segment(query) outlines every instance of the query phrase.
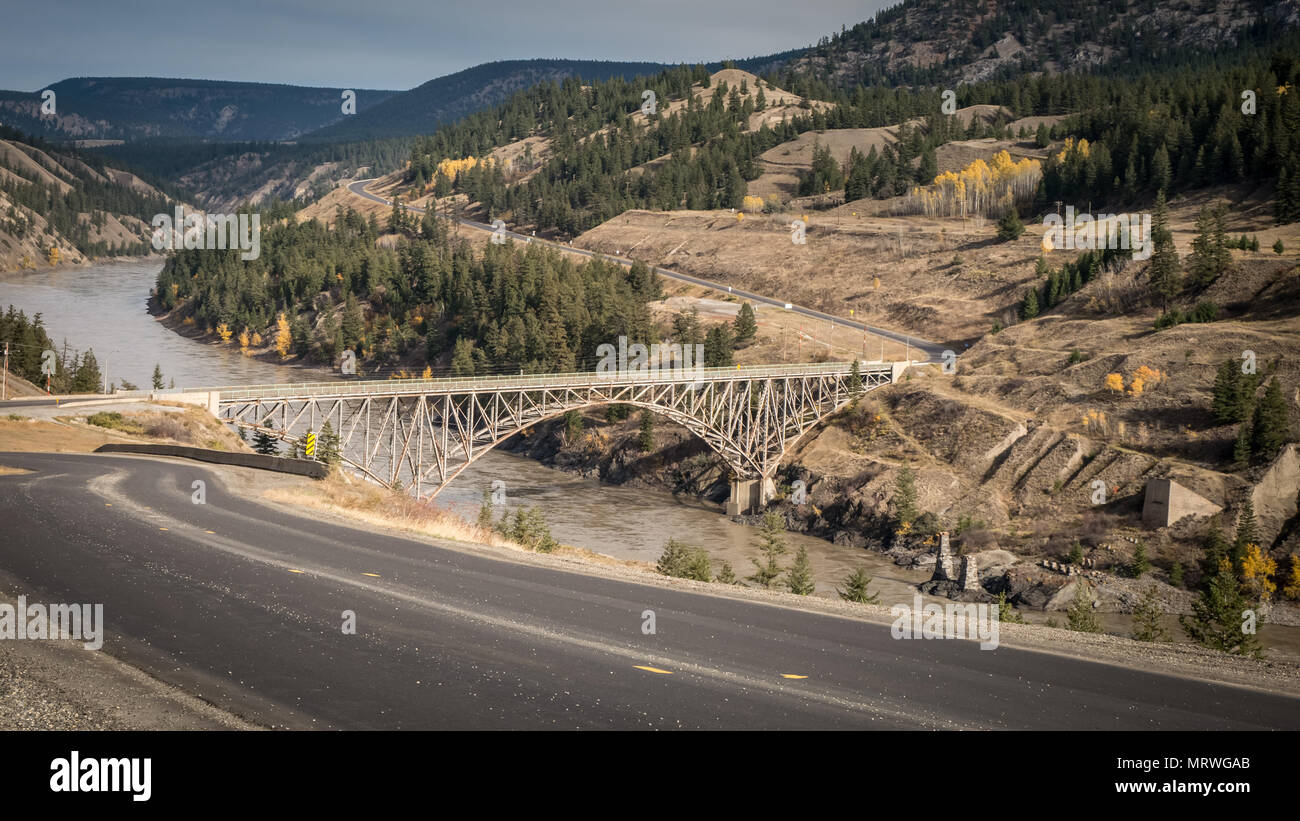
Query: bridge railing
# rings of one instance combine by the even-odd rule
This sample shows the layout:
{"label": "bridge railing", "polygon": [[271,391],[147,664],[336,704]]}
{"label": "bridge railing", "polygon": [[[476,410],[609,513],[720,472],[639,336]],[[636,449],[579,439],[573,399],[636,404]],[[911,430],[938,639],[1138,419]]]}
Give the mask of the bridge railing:
{"label": "bridge railing", "polygon": [[[723,368],[662,369],[653,371],[623,371],[556,374],[508,375],[465,378],[360,380],[350,380],[186,389],[190,392],[218,392],[222,402],[256,399],[306,398],[323,396],[344,397],[461,393],[471,392],[528,389],[548,389],[604,385],[631,386],[647,384],[715,382],[771,377],[840,375],[850,373],[851,362],[834,362]],[[860,367],[861,374],[892,374],[893,362],[870,362]]]}

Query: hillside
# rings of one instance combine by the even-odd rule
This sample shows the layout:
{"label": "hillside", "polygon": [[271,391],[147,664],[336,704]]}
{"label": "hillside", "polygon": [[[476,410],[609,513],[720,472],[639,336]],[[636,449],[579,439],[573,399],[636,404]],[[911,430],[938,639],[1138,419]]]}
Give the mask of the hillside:
{"label": "hillside", "polygon": [[152,215],[171,211],[171,198],[132,173],[105,164],[97,157],[54,147],[0,127],[0,271],[83,262],[95,256],[151,254]]}
{"label": "hillside", "polygon": [[801,78],[791,86],[801,91],[805,84],[823,89],[846,89],[859,83],[944,84],[972,83],[1032,73],[1088,72],[1115,66],[1131,69],[1135,65],[1195,55],[1203,59],[1206,53],[1256,43],[1262,32],[1294,27],[1300,20],[1300,4],[1293,0],[1189,0],[1177,3],[1158,3],[1147,0],[1112,0],[1082,3],[1033,0],[911,0],[878,13],[875,18],[828,37],[806,53],[787,62],[781,72]]}
{"label": "hillside", "polygon": [[[343,118],[341,89],[255,83],[181,79],[92,77],[67,79],[46,87],[55,93],[55,117],[42,116],[42,92],[0,91],[0,123],[51,140],[137,140],[155,138],[179,138],[245,141],[258,140],[291,140]],[[355,89],[358,115],[398,92],[381,90]]]}

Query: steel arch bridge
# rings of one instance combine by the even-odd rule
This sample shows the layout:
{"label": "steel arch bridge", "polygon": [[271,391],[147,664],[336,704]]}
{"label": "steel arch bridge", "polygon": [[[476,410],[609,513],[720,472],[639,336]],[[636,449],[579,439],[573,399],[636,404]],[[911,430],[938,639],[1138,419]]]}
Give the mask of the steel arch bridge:
{"label": "steel arch bridge", "polygon": [[296,444],[328,422],[339,438],[342,461],[369,478],[391,486],[401,485],[424,498],[433,498],[480,456],[515,434],[569,411],[609,404],[636,406],[662,415],[694,432],[724,458],[733,475],[728,514],[739,514],[766,502],[774,491],[773,474],[792,445],[822,419],[846,405],[857,394],[894,382],[910,362],[861,362],[857,388],[852,387],[851,362],[752,367],[506,376],[454,379],[361,380],[206,389],[208,408],[224,421],[247,431],[262,432]]}

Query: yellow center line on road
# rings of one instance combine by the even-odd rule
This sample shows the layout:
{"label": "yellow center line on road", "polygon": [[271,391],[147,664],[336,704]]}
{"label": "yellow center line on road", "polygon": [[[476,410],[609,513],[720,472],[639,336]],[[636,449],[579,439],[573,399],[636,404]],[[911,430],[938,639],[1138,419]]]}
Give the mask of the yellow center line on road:
{"label": "yellow center line on road", "polygon": [[208,534],[212,534],[215,535],[215,532],[210,530],[205,530],[204,532]]}
{"label": "yellow center line on road", "polygon": [[379,578],[379,574],[364,572],[361,574],[365,576]]}
{"label": "yellow center line on road", "polygon": [[669,675],[674,674],[670,671],[661,669],[650,666],[638,665],[634,665],[634,668],[654,673]]}
{"label": "yellow center line on road", "polygon": [[303,574],[306,572],[305,571],[294,569],[289,569],[288,572],[298,574]]}
{"label": "yellow center line on road", "polygon": [[162,531],[168,531],[169,529],[165,527],[160,527],[159,530]]}
{"label": "yellow center line on road", "polygon": [[806,679],[807,677],[806,675],[788,674],[781,674],[783,678],[788,679]]}

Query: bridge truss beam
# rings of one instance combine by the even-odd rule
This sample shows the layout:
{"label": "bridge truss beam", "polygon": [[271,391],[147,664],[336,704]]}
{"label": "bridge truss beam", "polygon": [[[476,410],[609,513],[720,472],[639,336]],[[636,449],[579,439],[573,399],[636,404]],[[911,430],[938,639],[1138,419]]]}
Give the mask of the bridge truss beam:
{"label": "bridge truss beam", "polygon": [[[423,498],[432,498],[486,452],[513,435],[567,412],[600,405],[621,404],[651,410],[689,429],[723,457],[733,475],[733,497],[737,481],[759,480],[766,489],[790,447],[817,423],[849,402],[853,395],[891,382],[899,370],[887,363],[862,368],[856,391],[851,388],[848,362],[800,368],[724,369],[651,375],[641,378],[603,374],[560,375],[549,386],[547,378],[433,381],[340,382],[333,386],[246,388],[220,392],[218,417],[241,429],[267,433],[287,442],[300,442],[310,430],[318,433],[327,421],[339,438],[342,461],[375,481],[406,489]],[[764,503],[770,494],[765,489],[755,501]]]}

